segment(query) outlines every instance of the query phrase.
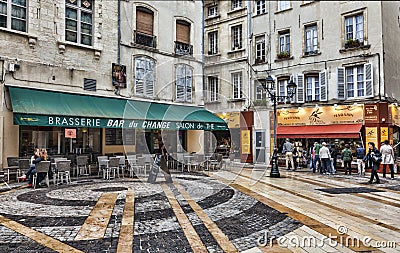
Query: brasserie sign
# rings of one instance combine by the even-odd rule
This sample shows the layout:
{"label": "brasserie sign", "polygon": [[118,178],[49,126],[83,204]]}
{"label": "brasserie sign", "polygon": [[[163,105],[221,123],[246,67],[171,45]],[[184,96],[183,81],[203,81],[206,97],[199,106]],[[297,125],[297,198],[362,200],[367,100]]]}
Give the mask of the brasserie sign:
{"label": "brasserie sign", "polygon": [[223,123],[192,122],[188,121],[165,121],[161,120],[121,119],[94,118],[82,117],[56,116],[50,115],[31,115],[14,113],[14,124],[20,125],[39,126],[69,127],[74,127],[78,128],[82,127],[95,128],[115,128],[138,129],[150,129],[173,130],[227,130],[227,126]]}

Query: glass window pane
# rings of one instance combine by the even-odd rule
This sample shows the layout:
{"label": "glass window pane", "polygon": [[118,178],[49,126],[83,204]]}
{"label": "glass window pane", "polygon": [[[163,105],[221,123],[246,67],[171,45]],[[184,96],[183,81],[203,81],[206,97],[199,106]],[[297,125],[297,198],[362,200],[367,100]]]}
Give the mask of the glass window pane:
{"label": "glass window pane", "polygon": [[67,8],[66,11],[66,18],[77,20],[77,11],[73,9]]}
{"label": "glass window pane", "polygon": [[66,22],[66,29],[69,30],[77,31],[77,23],[76,21],[67,19]]}
{"label": "glass window pane", "polygon": [[92,36],[85,35],[81,35],[81,43],[85,45],[91,45],[92,43]]}
{"label": "glass window pane", "polygon": [[0,14],[5,14],[6,16],[7,12],[7,3],[1,2],[0,3]]}
{"label": "glass window pane", "polygon": [[92,25],[84,24],[82,22],[81,27],[81,33],[88,34],[92,34]]}
{"label": "glass window pane", "polygon": [[66,31],[66,40],[69,41],[73,42],[77,42],[77,34],[76,32]]}
{"label": "glass window pane", "polygon": [[12,17],[20,18],[22,19],[26,19],[26,10],[25,8],[13,6],[12,9]]}
{"label": "glass window pane", "polygon": [[22,6],[25,6],[26,8],[26,0],[12,0],[12,3],[15,4]]}
{"label": "glass window pane", "polygon": [[89,13],[82,12],[81,19],[81,21],[87,23],[92,24],[92,15],[93,14]]}
{"label": "glass window pane", "polygon": [[11,29],[24,32],[26,31],[26,22],[23,20],[12,19],[11,22]]}
{"label": "glass window pane", "polygon": [[0,27],[6,27],[7,25],[7,17],[5,16],[0,16]]}

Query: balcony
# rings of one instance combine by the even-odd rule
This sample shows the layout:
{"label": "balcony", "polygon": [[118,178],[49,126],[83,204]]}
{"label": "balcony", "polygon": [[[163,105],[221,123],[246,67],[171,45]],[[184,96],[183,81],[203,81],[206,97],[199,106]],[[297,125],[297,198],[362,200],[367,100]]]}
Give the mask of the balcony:
{"label": "balcony", "polygon": [[193,53],[193,46],[189,44],[184,43],[176,41],[175,42],[175,54],[178,55],[192,55]]}
{"label": "balcony", "polygon": [[150,35],[138,32],[139,31],[134,31],[134,40],[135,44],[141,45],[149,47],[156,48],[156,36],[152,35]]}

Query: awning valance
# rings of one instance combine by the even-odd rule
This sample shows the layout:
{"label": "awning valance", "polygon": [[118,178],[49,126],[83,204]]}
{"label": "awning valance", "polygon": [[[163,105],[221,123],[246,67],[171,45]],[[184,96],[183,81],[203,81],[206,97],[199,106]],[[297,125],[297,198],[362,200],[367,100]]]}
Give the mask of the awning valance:
{"label": "awning valance", "polygon": [[341,125],[318,125],[296,126],[279,126],[277,129],[277,138],[360,138],[360,132],[362,125],[360,124],[343,124]]}
{"label": "awning valance", "polygon": [[36,126],[84,127],[107,128],[127,128],[150,129],[179,130],[227,130],[228,128],[225,121],[204,108],[195,106],[174,105],[169,104],[134,100],[77,94],[43,90],[27,88],[8,86],[14,114],[14,124]]}

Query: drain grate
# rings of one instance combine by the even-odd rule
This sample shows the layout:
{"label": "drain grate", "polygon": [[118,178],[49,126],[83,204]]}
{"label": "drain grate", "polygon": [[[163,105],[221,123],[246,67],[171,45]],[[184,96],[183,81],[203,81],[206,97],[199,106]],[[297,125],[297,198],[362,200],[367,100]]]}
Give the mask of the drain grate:
{"label": "drain grate", "polygon": [[354,188],[334,188],[320,189],[316,189],[318,190],[326,193],[333,194],[345,194],[357,193],[361,193],[380,192],[385,192],[382,190],[374,189],[366,187],[356,187]]}

